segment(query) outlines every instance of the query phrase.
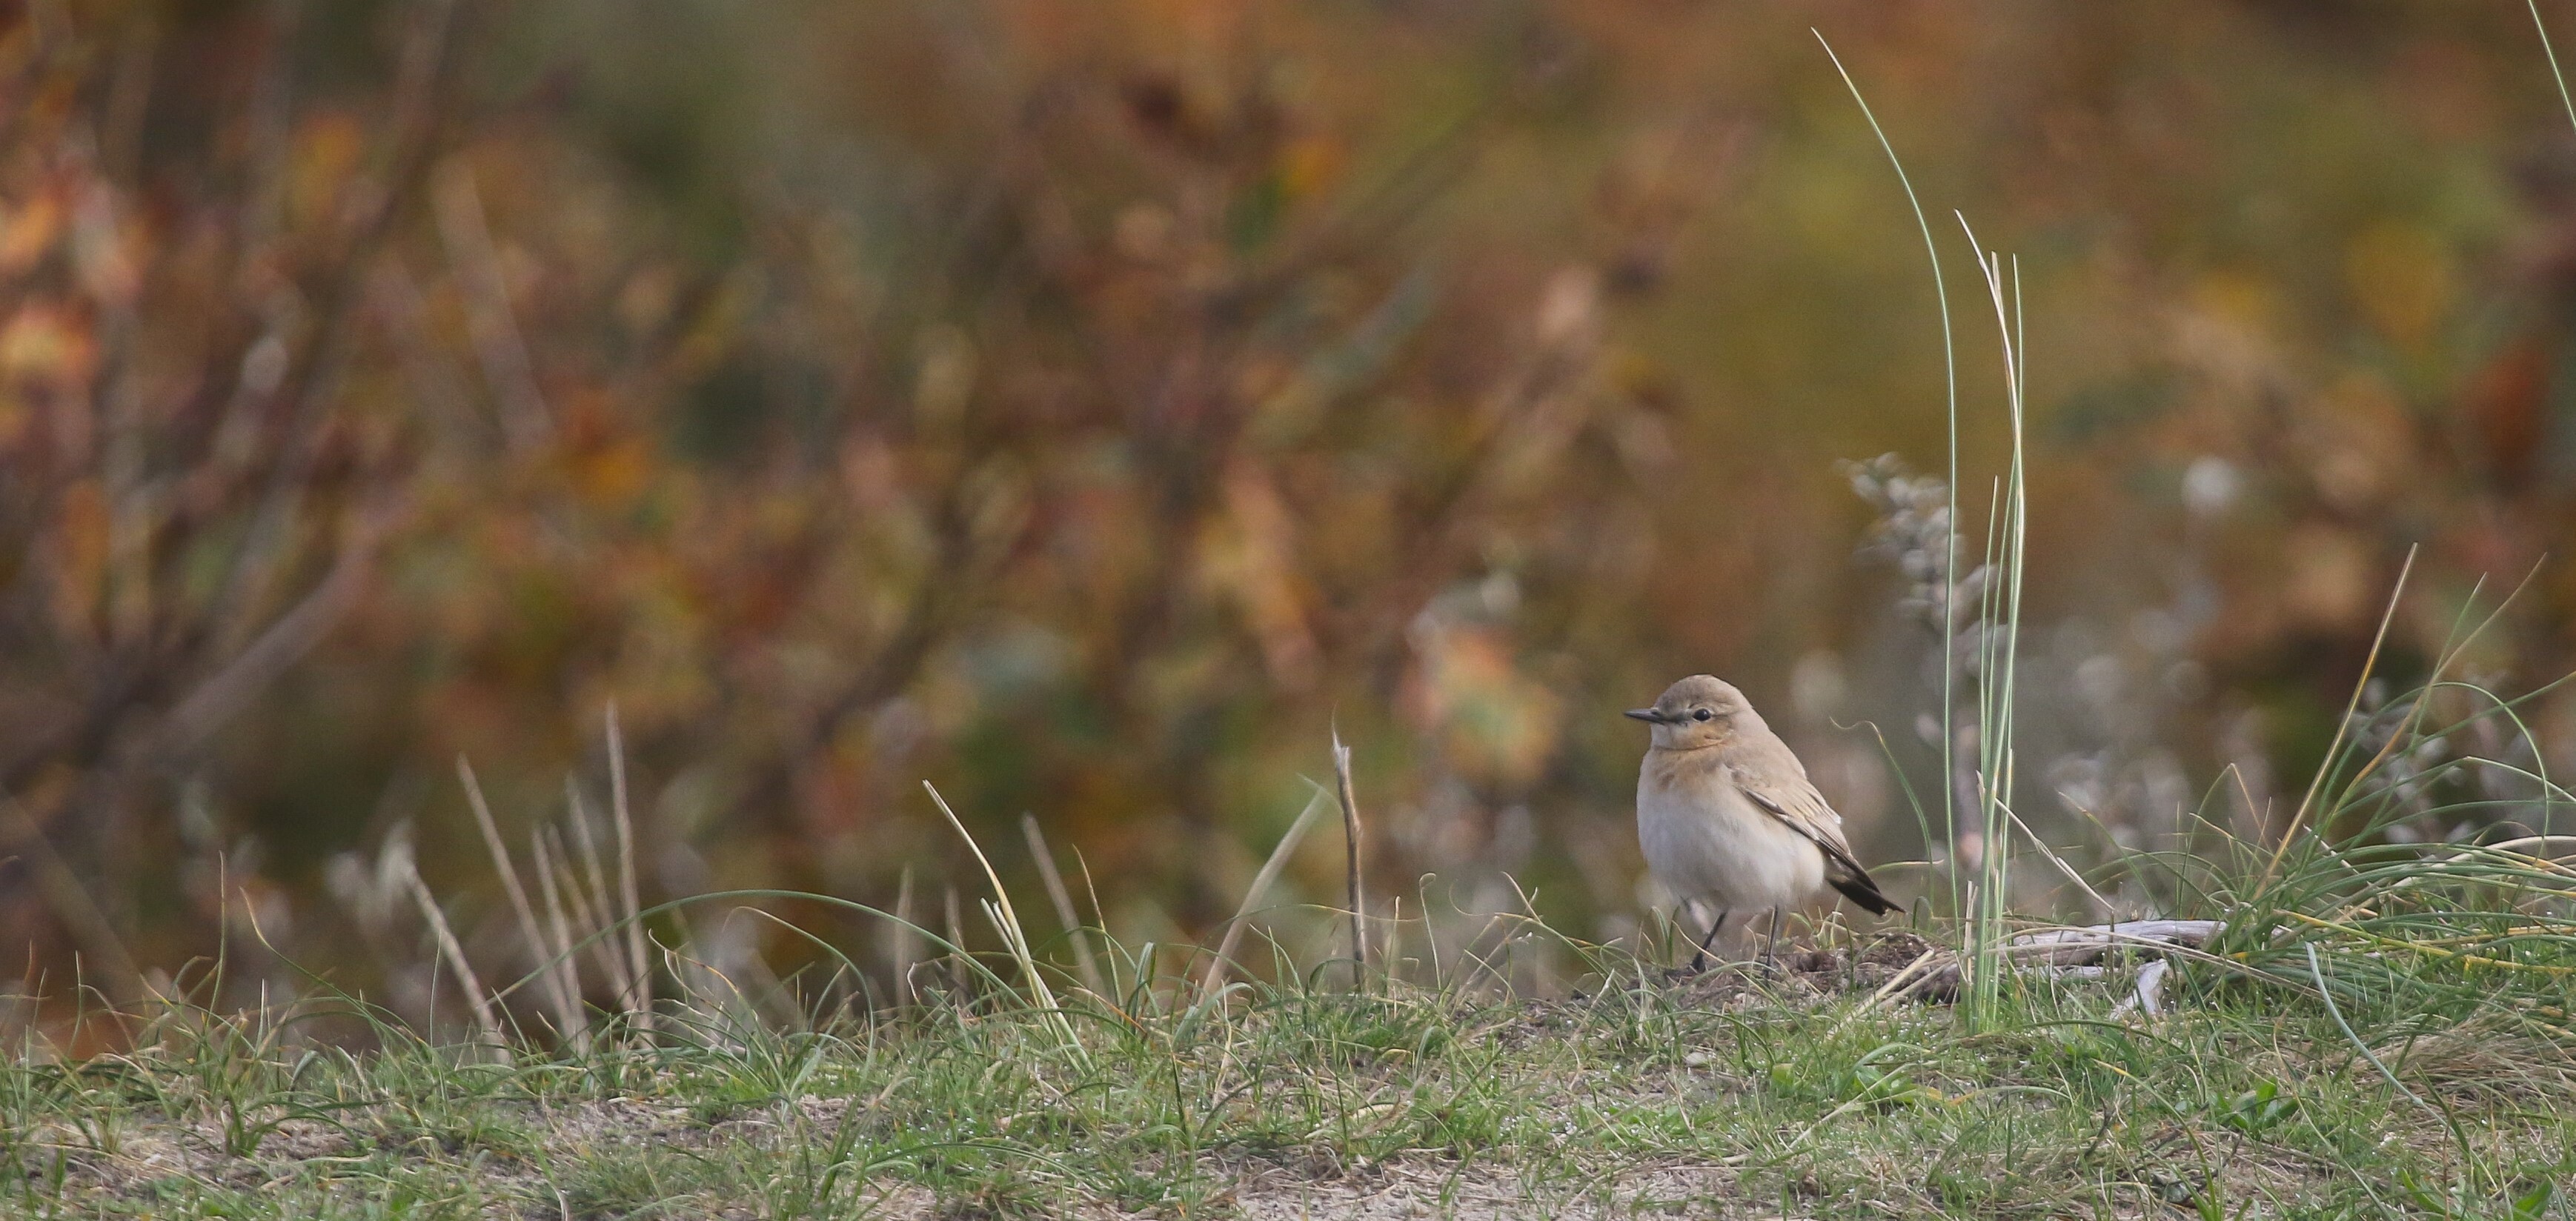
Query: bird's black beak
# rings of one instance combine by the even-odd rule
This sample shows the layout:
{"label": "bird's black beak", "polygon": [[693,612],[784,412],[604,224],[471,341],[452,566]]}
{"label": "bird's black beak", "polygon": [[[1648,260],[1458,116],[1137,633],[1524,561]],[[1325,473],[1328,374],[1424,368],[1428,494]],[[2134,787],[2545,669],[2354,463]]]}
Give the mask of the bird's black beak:
{"label": "bird's black beak", "polygon": [[1663,722],[1668,719],[1658,710],[1654,708],[1625,710],[1624,715],[1630,718],[1655,723]]}

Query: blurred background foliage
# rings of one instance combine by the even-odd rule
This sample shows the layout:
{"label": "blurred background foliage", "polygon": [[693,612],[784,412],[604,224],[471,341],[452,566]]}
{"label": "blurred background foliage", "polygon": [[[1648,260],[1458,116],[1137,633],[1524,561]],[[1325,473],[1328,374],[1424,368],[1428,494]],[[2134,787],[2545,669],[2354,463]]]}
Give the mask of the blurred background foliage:
{"label": "blurred background foliage", "polygon": [[[2167,847],[2191,817],[2277,827],[2333,732],[2402,557],[2424,549],[2384,670],[2417,678],[2481,577],[2490,601],[2576,532],[2576,155],[2524,9],[2339,0],[2178,0],[2166,4],[908,0],[29,0],[0,26],[0,919],[36,976],[119,992],[255,935],[340,980],[425,1006],[419,936],[369,880],[378,845],[406,835],[479,954],[514,945],[452,762],[473,761],[513,842],[605,782],[601,712],[614,702],[627,738],[647,900],[722,887],[786,886],[892,905],[912,871],[922,918],[974,874],[917,786],[934,779],[1017,881],[1034,877],[1014,825],[1031,812],[1121,937],[1173,939],[1220,921],[1329,766],[1330,727],[1354,743],[1382,899],[1468,918],[1523,902],[1589,936],[1632,928],[1644,897],[1628,807],[1641,734],[1616,714],[1693,670],[1733,678],[1800,749],[1874,861],[1974,851],[1925,839],[1887,762],[1937,790],[1939,649],[1915,605],[1945,455],[1939,318],[1912,216],[1810,26],[1834,40],[1906,158],[1946,247],[1963,359],[1966,534],[1974,546],[2004,437],[1992,331],[1951,209],[2018,260],[2027,297],[2034,452],[2024,811],[2053,839]],[[2570,665],[2576,571],[2561,559],[2469,657],[2472,675],[2525,691]],[[1316,835],[1279,898],[1336,901],[1340,845]],[[877,930],[818,909],[799,922],[861,948]],[[2542,705],[2536,732],[2568,745],[2564,708]]]}

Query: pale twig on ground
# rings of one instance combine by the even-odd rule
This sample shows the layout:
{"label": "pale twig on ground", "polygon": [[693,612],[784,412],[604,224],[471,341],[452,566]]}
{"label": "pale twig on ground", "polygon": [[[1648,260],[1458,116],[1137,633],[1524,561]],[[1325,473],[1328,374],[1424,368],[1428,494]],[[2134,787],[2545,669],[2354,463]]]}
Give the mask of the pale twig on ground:
{"label": "pale twig on ground", "polygon": [[2576,835],[2526,835],[2485,846],[2486,851],[2520,856],[2536,866],[2559,872],[2567,872],[2567,860],[2576,859]]}
{"label": "pale twig on ground", "polygon": [[[2092,978],[2099,974],[2098,964],[2115,949],[2132,948],[2145,953],[2206,958],[2198,949],[2220,933],[2224,923],[2216,920],[2151,919],[2071,928],[2037,930],[2012,935],[1994,949],[1995,960],[2002,969],[2065,978]],[[1958,982],[1960,966],[1958,953],[1937,945],[1923,952],[1857,1007],[1854,1014]],[[2165,960],[2161,957],[2142,966],[2133,995],[2114,1016],[2134,1005],[2146,1007],[2151,1017],[2159,1012]]]}
{"label": "pale twig on ground", "polygon": [[2162,988],[2170,972],[2171,964],[2169,960],[2160,958],[2141,965],[2134,978],[2132,994],[2112,1009],[2108,1016],[2113,1020],[2119,1020],[2135,1010],[2151,1020],[2163,1015]]}
{"label": "pale twig on ground", "polygon": [[2216,936],[2224,925],[2218,920],[2144,919],[2061,929],[2040,930],[2013,935],[2004,946],[2006,954],[2025,960],[2036,958],[2048,965],[2071,965],[2095,961],[2107,950],[2124,945],[2148,949],[2197,948]]}

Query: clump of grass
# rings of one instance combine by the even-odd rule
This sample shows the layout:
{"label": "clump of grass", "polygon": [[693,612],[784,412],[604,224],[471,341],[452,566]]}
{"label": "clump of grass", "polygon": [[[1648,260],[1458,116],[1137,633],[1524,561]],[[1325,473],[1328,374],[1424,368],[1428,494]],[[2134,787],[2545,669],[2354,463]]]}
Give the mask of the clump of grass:
{"label": "clump of grass", "polygon": [[[1944,353],[1947,473],[1941,489],[1947,504],[1938,521],[1943,578],[1929,600],[1943,653],[1939,720],[1942,756],[1942,842],[1949,859],[1949,910],[1959,915],[1963,1001],[1972,1021],[1996,1011],[2007,966],[2003,957],[2011,934],[2012,812],[2022,596],[2027,564],[2027,521],[2023,321],[2018,264],[1980,246],[1964,215],[1956,215],[1973,253],[1995,317],[2009,430],[2008,462],[1991,498],[1982,563],[1963,578],[1959,566],[1960,401],[1957,354],[1940,246],[1901,159],[1856,82],[1819,31],[1818,38],[1890,162],[1921,233],[1931,271]],[[1963,672],[1975,678],[1973,749],[1964,774],[1956,688]],[[1961,635],[1973,634],[1963,657]],[[1962,614],[1973,603],[1973,619]]]}

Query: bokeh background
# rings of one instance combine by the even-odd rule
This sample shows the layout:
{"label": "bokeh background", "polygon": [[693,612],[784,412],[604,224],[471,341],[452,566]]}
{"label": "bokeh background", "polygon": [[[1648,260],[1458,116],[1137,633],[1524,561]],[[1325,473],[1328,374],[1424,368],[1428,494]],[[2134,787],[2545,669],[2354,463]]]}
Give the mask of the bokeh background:
{"label": "bokeh background", "polygon": [[[20,990],[129,996],[221,949],[238,988],[301,986],[279,955],[425,1010],[426,933],[383,881],[386,844],[410,845],[474,954],[515,972],[509,918],[453,766],[471,760],[510,842],[608,800],[604,713],[621,718],[645,901],[725,887],[794,887],[933,915],[978,875],[919,787],[936,781],[1016,886],[1034,886],[1020,814],[1037,818],[1087,909],[1129,943],[1196,936],[1222,919],[1330,767],[1330,733],[1352,742],[1380,901],[1469,921],[1525,902],[1578,936],[1621,936],[1648,901],[1629,817],[1640,730],[1617,715],[1694,670],[1736,680],[1805,756],[1875,862],[1975,853],[1922,832],[1899,777],[1937,803],[1939,650],[1919,596],[1946,456],[1941,315],[1906,197],[1811,27],[1833,41],[1905,158],[1942,244],[1957,327],[1969,549],[2007,451],[1995,329],[1953,209],[2017,263],[2026,305],[2031,502],[2020,779],[2023,814],[2085,863],[2210,823],[2277,829],[2335,731],[2402,559],[2421,548],[2381,666],[2396,690],[2421,675],[2463,608],[2539,574],[2461,664],[2464,675],[2521,693],[2568,667],[2576,618],[2576,141],[2524,7],[2350,0],[2170,0],[2160,4],[1024,0],[29,0],[0,23],[0,919]],[[1341,844],[1327,828],[1305,842],[1276,899],[1336,902]],[[881,929],[848,914],[781,903],[796,922],[883,966]],[[2545,764],[2576,765],[2564,708],[2529,709]],[[752,930],[781,971],[813,951]]]}

